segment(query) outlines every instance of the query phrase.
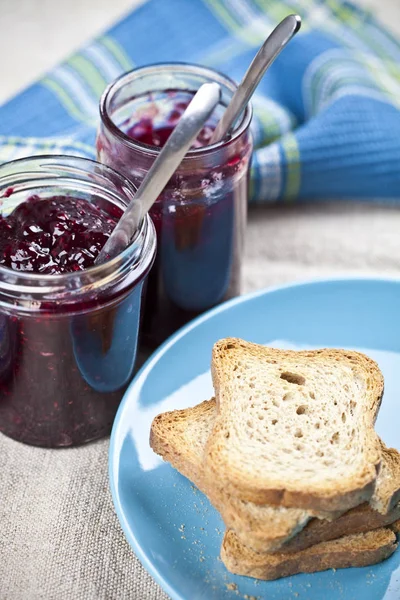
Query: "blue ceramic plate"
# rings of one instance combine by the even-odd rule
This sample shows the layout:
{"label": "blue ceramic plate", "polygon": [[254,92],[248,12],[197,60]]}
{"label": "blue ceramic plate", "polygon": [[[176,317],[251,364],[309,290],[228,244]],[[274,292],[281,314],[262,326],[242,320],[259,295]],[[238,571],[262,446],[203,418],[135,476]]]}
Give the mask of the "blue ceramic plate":
{"label": "blue ceramic plate", "polygon": [[209,369],[212,344],[221,337],[233,336],[259,343],[288,348],[343,347],[361,350],[377,360],[385,376],[385,394],[376,429],[387,444],[400,449],[400,281],[353,279],[313,282],[264,291],[237,299],[212,310],[177,333],[156,352],[138,374],[126,394],[115,419],[110,448],[110,483],[116,510],[128,541],[148,571],[174,600],[217,600],[251,598],[274,600],[400,600],[400,549],[385,562],[373,567],[332,571],[309,575],[299,575],[273,582],[261,582],[248,578],[230,575],[218,558],[224,528],[221,519],[205,497],[186,479],[156,456],[149,447],[149,431],[152,418],[161,412],[193,405],[212,396],[213,391]]}

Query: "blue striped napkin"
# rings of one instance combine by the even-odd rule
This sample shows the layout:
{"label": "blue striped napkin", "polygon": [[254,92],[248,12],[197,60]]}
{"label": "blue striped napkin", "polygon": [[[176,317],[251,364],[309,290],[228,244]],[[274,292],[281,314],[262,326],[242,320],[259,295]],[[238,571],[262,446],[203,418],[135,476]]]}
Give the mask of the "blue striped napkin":
{"label": "blue striped napkin", "polygon": [[140,65],[163,61],[183,61],[206,64],[225,72],[237,80],[241,78],[259,46],[277,23],[289,13],[299,13],[303,20],[302,30],[278,58],[264,78],[254,99],[255,114],[253,128],[256,149],[252,169],[252,202],[264,203],[276,201],[346,199],[400,199],[400,43],[379,25],[369,13],[340,0],[149,0],[105,34],[89,44],[39,81],[0,108],[0,162],[39,153],[64,153],[95,157],[94,142],[98,116],[98,100],[106,84],[123,72]]}

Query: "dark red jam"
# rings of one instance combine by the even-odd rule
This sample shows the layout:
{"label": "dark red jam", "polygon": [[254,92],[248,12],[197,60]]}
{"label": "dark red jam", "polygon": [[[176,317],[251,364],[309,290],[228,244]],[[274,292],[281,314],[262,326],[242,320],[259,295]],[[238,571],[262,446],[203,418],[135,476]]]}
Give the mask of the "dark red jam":
{"label": "dark red jam", "polygon": [[[142,331],[142,347],[154,348],[177,329],[202,312],[239,293],[241,256],[246,213],[248,182],[248,169],[252,146],[247,133],[244,140],[233,147],[223,149],[208,156],[193,158],[193,167],[179,168],[150,211],[157,232],[158,244],[157,258],[148,280]],[[141,96],[132,100],[128,117],[124,108],[121,119],[116,115],[114,121],[129,138],[149,146],[163,147],[194,94],[180,90],[167,90]],[[102,125],[97,140],[98,160],[122,172],[138,186],[150,164],[145,149],[120,143],[115,136],[108,136],[107,128]],[[219,106],[199,135],[193,147],[197,149],[207,146],[225,107]]]}
{"label": "dark red jam", "polygon": [[[137,281],[134,274],[117,289],[106,285],[82,297],[78,288],[72,301],[66,292],[65,301],[43,301],[32,309],[8,307],[6,293],[0,288],[0,431],[17,440],[40,446],[54,447],[76,445],[108,435],[121,398],[132,376],[136,353],[144,274]],[[21,204],[8,216],[0,218],[0,262],[14,274],[21,271],[47,275],[81,272],[92,266],[96,257],[122,213],[121,209],[110,203],[109,213],[86,200],[61,196],[44,199],[34,196]],[[26,301],[29,306],[29,293]]]}
{"label": "dark red jam", "polygon": [[[128,126],[125,133],[131,138],[142,143],[152,146],[159,147],[163,147],[170,136],[180,118],[188,106],[190,102],[192,95],[185,94],[187,99],[175,102],[166,117],[164,121],[156,121],[153,116],[145,116],[135,123]],[[199,148],[208,145],[210,141],[215,128],[215,123],[212,122],[203,127],[192,146],[194,148]],[[170,93],[175,94],[172,90]]]}
{"label": "dark red jam", "polygon": [[0,264],[17,271],[28,271],[44,274],[59,274],[83,270],[93,266],[95,260],[110,235],[122,213],[121,209],[116,217],[105,213],[96,206],[84,200],[61,196],[44,199],[34,196],[19,205],[8,217],[0,217]]}

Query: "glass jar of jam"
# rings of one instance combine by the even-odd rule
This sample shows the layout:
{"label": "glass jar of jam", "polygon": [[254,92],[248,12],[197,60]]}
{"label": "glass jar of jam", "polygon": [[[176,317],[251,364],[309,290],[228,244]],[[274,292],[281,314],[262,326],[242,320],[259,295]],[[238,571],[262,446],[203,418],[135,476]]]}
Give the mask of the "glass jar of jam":
{"label": "glass jar of jam", "polygon": [[146,216],[130,246],[113,260],[101,265],[93,265],[97,255],[135,192],[131,183],[112,169],[89,160],[71,157],[43,156],[16,161],[0,166],[0,431],[17,440],[39,446],[56,447],[80,444],[109,434],[122,395],[133,374],[137,345],[143,287],[156,253],[156,234],[150,218]]}
{"label": "glass jar of jam", "polygon": [[222,87],[221,102],[199,135],[195,143],[150,212],[157,231],[158,250],[155,266],[150,274],[145,302],[142,336],[145,347],[154,348],[175,330],[195,316],[240,292],[240,276],[247,209],[249,168],[252,150],[252,141],[249,128],[252,112],[249,106],[230,137],[216,144],[209,144],[212,133],[237,87],[226,77],[213,70],[193,65],[173,63],[154,65],[134,70],[119,78],[106,89],[100,104],[101,119],[97,139],[97,157],[99,161],[116,169],[124,174],[138,187],[196,91],[205,82],[216,81]]}

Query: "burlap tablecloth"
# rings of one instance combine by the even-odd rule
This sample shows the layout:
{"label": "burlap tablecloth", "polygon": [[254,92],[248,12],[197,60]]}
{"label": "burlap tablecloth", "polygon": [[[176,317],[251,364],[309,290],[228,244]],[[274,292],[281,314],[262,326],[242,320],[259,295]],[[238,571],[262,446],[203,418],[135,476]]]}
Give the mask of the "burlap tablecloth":
{"label": "burlap tablecloth", "polygon": [[[167,598],[141,566],[125,540],[114,511],[108,485],[108,471],[107,466],[108,440],[73,449],[51,450],[29,447],[0,436],[0,464],[1,482],[0,507],[0,600],[159,600]],[[400,275],[400,209],[338,204],[251,210],[248,231],[244,278],[246,291],[297,279],[355,273]]]}

